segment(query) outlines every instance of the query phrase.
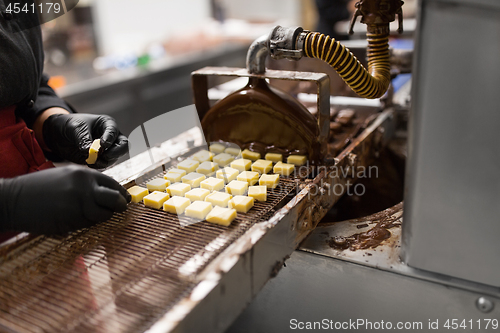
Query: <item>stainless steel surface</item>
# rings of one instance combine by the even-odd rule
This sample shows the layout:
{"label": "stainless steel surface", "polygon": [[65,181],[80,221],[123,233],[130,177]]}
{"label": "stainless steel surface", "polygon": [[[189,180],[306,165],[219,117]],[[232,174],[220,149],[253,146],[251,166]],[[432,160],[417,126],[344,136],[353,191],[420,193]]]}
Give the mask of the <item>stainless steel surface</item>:
{"label": "stainless steel surface", "polygon": [[415,55],[408,161],[403,236],[404,260],[412,267],[493,286],[499,288],[500,284],[500,267],[497,263],[500,250],[499,234],[500,198],[500,140],[498,134],[500,95],[497,90],[500,85],[500,45],[499,41],[500,21],[500,7],[498,1],[429,1],[421,1],[419,28]]}
{"label": "stainless steel surface", "polygon": [[500,9],[500,4],[498,1],[492,0],[433,0],[431,1],[451,4],[469,5],[478,6],[487,9],[487,8],[494,9]]}
{"label": "stainless steel surface", "polygon": [[[374,332],[406,331],[411,332],[445,332],[449,330],[444,327],[447,320],[450,327],[453,319],[460,324],[465,320],[466,328],[461,327],[456,331],[467,332],[482,332],[495,331],[491,325],[491,320],[498,320],[500,313],[498,307],[489,313],[483,313],[476,308],[477,293],[383,270],[348,261],[295,250],[278,276],[268,283],[254,300],[225,333],[290,332],[300,331],[295,325],[302,321],[303,331]],[[321,322],[327,320],[327,329],[305,329],[305,323]],[[497,304],[500,300],[498,297],[491,297]],[[403,327],[397,330],[398,323],[403,323]],[[387,323],[392,324],[391,330],[387,328]],[[485,326],[489,322],[490,326],[486,331]],[[382,320],[386,326],[380,327]],[[333,328],[329,328],[332,320]],[[404,325],[410,325],[405,330]],[[481,326],[479,330],[478,319]]]}
{"label": "stainless steel surface", "polygon": [[[403,210],[403,203],[397,205],[379,213],[362,218],[342,222],[326,223],[321,223],[299,247],[303,251],[362,264],[370,267],[389,270],[401,264],[399,257],[400,253],[400,247],[401,229]],[[354,239],[354,235],[362,233],[366,234],[376,226],[379,222],[393,224],[394,226],[388,229],[390,233],[390,237],[382,241],[380,245],[375,247],[360,248],[361,242],[353,242],[353,245],[343,249],[342,246],[334,246],[336,240],[340,241]]]}
{"label": "stainless steel surface", "polygon": [[[432,283],[437,283],[451,287],[466,290],[477,295],[487,295],[500,299],[500,289],[491,286],[418,269],[409,266],[401,260],[402,249],[401,244],[401,233],[406,226],[403,216],[403,202],[381,212],[358,219],[332,223],[321,223],[300,246],[299,250],[323,256],[359,264],[364,266],[418,279]],[[375,246],[362,247],[371,244],[365,241],[370,240],[373,236],[380,233],[380,229],[376,230],[377,224],[385,224],[390,226],[386,229],[390,232],[390,236]],[[338,239],[354,240],[360,232],[364,237],[347,248],[338,247],[333,240]]]}
{"label": "stainless steel surface", "polygon": [[[494,305],[500,301],[500,291],[496,288],[409,267],[400,260],[401,246],[401,224],[404,228],[403,203],[364,218],[332,223],[321,223],[301,244],[298,250],[293,253],[278,276],[267,284],[255,299],[225,333],[266,332],[279,332],[296,331],[298,322],[305,326],[320,322],[323,329],[334,329],[345,332],[388,330],[397,328],[398,323],[412,325],[405,328],[410,331],[439,332],[447,330],[446,325],[452,326],[455,319],[463,332],[477,332],[485,330],[486,325],[498,320],[500,312]],[[361,233],[368,235],[380,222],[395,225],[387,230],[392,234],[375,247],[359,248],[360,242],[349,248],[341,249],[332,245],[332,238],[353,239]],[[381,328],[382,322],[393,326]],[[496,330],[491,325],[487,330]]]}

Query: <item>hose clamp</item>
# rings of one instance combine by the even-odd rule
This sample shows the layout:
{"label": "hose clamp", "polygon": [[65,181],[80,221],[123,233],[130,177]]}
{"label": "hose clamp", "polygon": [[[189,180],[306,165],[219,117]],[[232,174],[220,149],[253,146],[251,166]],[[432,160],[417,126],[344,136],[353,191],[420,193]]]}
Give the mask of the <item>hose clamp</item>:
{"label": "hose clamp", "polygon": [[297,60],[301,59],[303,55],[302,49],[303,41],[304,40],[300,41],[300,37],[304,32],[303,28],[299,27],[293,27],[285,28],[280,26],[276,26],[272,31],[269,36],[269,46],[270,54],[272,58],[277,60],[287,58],[285,59]]}

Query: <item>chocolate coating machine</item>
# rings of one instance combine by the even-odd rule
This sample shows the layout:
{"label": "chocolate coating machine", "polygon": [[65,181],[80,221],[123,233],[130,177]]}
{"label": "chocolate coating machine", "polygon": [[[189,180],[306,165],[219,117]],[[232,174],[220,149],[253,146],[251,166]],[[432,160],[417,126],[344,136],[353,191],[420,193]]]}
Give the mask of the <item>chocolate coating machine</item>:
{"label": "chocolate coating machine", "polygon": [[[439,319],[453,315],[479,320],[498,317],[498,286],[493,284],[499,267],[489,260],[488,271],[481,279],[469,272],[454,273],[456,260],[432,261],[427,250],[438,249],[444,240],[435,246],[416,241],[422,232],[415,219],[411,220],[412,229],[403,230],[404,240],[409,244],[401,254],[401,227],[403,219],[403,205],[399,204],[384,211],[361,219],[317,225],[344,193],[334,190],[356,181],[356,173],[337,171],[368,167],[394,133],[400,110],[388,100],[379,107],[357,107],[351,124],[336,124],[337,112],[329,108],[328,77],[322,74],[266,70],[262,73],[248,73],[246,69],[224,68],[205,68],[194,73],[193,79],[198,87],[198,102],[209,108],[207,76],[229,76],[313,81],[316,85],[316,106],[320,141],[325,147],[322,162],[291,179],[282,180],[280,191],[247,215],[241,215],[228,229],[203,222],[186,226],[162,212],[148,210],[138,204],[102,224],[65,237],[29,236],[2,248],[0,263],[0,329],[10,332],[62,331],[67,332],[131,332],[148,330],[152,332],[221,332],[227,329],[252,299],[257,299],[231,329],[236,332],[264,330],[280,332],[289,328],[290,313],[297,313],[302,321],[315,320],[317,315],[337,315],[339,319],[355,319],[354,313],[389,317],[393,319],[406,314],[405,308],[417,317],[440,308]],[[197,128],[134,158],[141,161],[148,154],[156,155],[158,162],[145,172],[133,171],[134,159],[107,171],[127,186],[143,183],[152,177],[159,176],[204,146],[203,135]],[[353,237],[377,228],[390,229],[390,235],[374,247],[349,243]],[[443,7],[451,1],[429,1],[422,5],[429,24],[437,24]],[[428,45],[422,40],[422,61],[417,69],[429,74],[428,56],[438,43]],[[462,0],[446,18],[451,22],[467,13],[460,5],[473,6],[472,2]],[[296,299],[306,300],[308,296],[326,306],[305,306]],[[490,15],[490,21],[481,21],[493,32],[499,21]],[[493,8],[498,14],[498,5],[486,0],[480,4]],[[422,35],[430,35],[434,29],[422,24]],[[417,263],[414,268],[399,259],[404,256]],[[412,142],[419,152],[427,141]],[[355,293],[360,290],[364,302],[356,302]],[[337,126],[345,126],[334,136],[328,135]],[[413,198],[425,198],[426,193],[412,192]],[[419,211],[412,200],[411,215]],[[429,227],[428,232],[451,229]],[[289,255],[288,267],[278,275]],[[413,259],[411,249],[420,247]],[[423,128],[414,122],[416,133]],[[277,314],[278,307],[288,310]],[[262,293],[258,293],[274,277]],[[411,156],[418,162],[419,154]],[[403,302],[412,303],[402,308]],[[475,9],[482,14],[484,9]]]}
{"label": "chocolate coating machine", "polygon": [[[194,84],[203,83],[208,75],[221,75],[308,81],[315,83],[317,88],[317,133],[323,158],[321,163],[304,168],[296,176],[282,179],[278,190],[268,194],[267,202],[257,203],[248,214],[240,214],[228,228],[203,222],[186,225],[164,212],[149,209],[140,204],[130,204],[128,210],[99,225],[73,233],[67,237],[27,236],[2,248],[0,267],[0,329],[15,332],[61,331],[68,332],[133,332],[137,331],[216,332],[226,329],[269,279],[278,273],[285,260],[343,194],[338,188],[355,180],[356,174],[330,176],[335,168],[351,169],[368,165],[392,130],[394,113],[390,108],[382,112],[376,107],[361,107],[355,117],[350,116],[340,134],[330,138],[330,119],[337,119],[337,112],[329,107],[329,80],[327,74],[277,71],[268,71],[264,74],[250,74],[244,69],[205,69],[193,73]],[[204,147],[204,137],[195,129],[107,171],[126,187],[143,183],[154,177],[163,175],[166,171]],[[157,163],[139,174],[133,167],[141,163],[149,154],[156,155]]]}
{"label": "chocolate coating machine", "polygon": [[[0,329],[10,332],[90,332],[134,332],[138,331],[215,332],[225,330],[269,279],[277,275],[285,260],[343,194],[348,184],[356,181],[356,172],[337,172],[367,166],[391,134],[394,123],[394,111],[389,107],[382,111],[377,107],[361,107],[354,116],[353,111],[343,122],[336,122],[338,110],[330,110],[329,79],[327,74],[264,70],[263,63],[267,54],[262,52],[262,41],[257,41],[257,47],[249,50],[249,69],[207,68],[192,73],[197,111],[203,125],[208,112],[207,75],[243,76],[267,85],[263,79],[310,81],[316,84],[316,116],[311,115],[301,104],[281,93],[276,94],[294,110],[303,114],[281,112],[282,126],[289,126],[298,131],[307,129],[305,119],[310,128],[303,141],[293,141],[293,131],[286,132],[292,140],[279,147],[298,142],[304,145],[295,149],[306,149],[311,164],[290,177],[281,178],[278,189],[269,193],[267,202],[259,202],[247,213],[240,213],[229,227],[216,226],[205,221],[185,224],[180,218],[170,216],[166,212],[150,209],[141,204],[130,204],[127,211],[91,228],[81,230],[65,237],[25,236],[2,247],[0,261]],[[168,170],[204,147],[204,135],[194,130],[106,171],[127,187],[143,184],[152,178],[164,175]],[[146,170],[133,170],[147,157],[156,154],[157,162]],[[259,71],[252,71],[254,55]],[[331,129],[331,118],[341,129]],[[213,122],[204,124],[205,136]],[[176,147],[166,153],[164,147]],[[188,142],[197,143],[189,147]]]}
{"label": "chocolate coating machine", "polygon": [[[176,219],[161,211],[152,210],[138,204],[131,204],[125,213],[115,215],[111,220],[65,237],[29,236],[3,249],[0,268],[0,327],[4,330],[18,332],[54,331],[75,332],[128,332],[143,331],[154,325],[151,331],[207,332],[224,330],[269,279],[277,274],[286,258],[315,226],[326,212],[342,194],[328,190],[348,179],[326,177],[326,168],[320,169],[319,174],[313,176],[308,172],[295,178],[280,180],[280,190],[268,195],[268,202],[258,204],[247,214],[238,214],[238,218],[227,228],[202,222],[184,226]],[[385,111],[369,122],[360,121],[359,125],[366,126],[338,156],[335,163],[350,166],[367,164],[371,154],[384,139],[379,128],[390,128],[392,111]],[[188,148],[185,143],[191,140],[200,145],[203,141],[200,133],[195,130],[176,140],[183,153],[160,161],[148,171],[130,179],[122,179],[123,185],[142,184],[151,178],[161,174],[195,152],[201,147]],[[121,170],[130,171],[133,159],[108,171],[112,174]]]}

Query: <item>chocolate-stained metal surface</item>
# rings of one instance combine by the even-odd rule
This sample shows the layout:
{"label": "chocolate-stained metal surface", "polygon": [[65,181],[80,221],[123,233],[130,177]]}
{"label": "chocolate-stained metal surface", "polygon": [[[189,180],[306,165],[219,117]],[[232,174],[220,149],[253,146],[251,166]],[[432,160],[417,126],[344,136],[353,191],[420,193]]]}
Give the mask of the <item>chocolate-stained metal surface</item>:
{"label": "chocolate-stained metal surface", "polygon": [[[189,218],[146,207],[142,204],[130,203],[126,212],[114,215],[110,220],[90,228],[77,231],[66,237],[39,236],[22,244],[20,248],[0,251],[0,331],[40,332],[132,332],[143,331],[149,327],[162,315],[187,294],[195,291],[203,271],[215,258],[255,224],[264,220],[298,186],[295,180],[282,178],[278,187],[268,192],[266,202],[256,202],[248,213],[240,213],[230,226],[226,227],[204,221],[196,223]],[[175,166],[174,162],[160,161],[158,167],[137,178],[134,183],[144,186],[145,182],[164,175],[163,167],[170,168]],[[179,157],[178,161],[192,155],[196,151],[192,150]]]}

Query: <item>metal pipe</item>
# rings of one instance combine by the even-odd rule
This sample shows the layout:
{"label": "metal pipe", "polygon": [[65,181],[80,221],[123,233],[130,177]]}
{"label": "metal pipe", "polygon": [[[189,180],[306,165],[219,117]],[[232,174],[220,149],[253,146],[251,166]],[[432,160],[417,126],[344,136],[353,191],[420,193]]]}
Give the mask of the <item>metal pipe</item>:
{"label": "metal pipe", "polygon": [[254,41],[251,45],[247,53],[247,58],[246,63],[249,74],[264,74],[266,70],[266,59],[269,53],[269,35],[263,35]]}

